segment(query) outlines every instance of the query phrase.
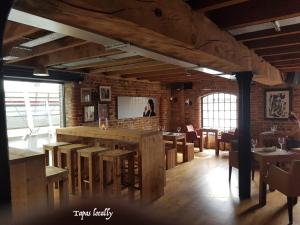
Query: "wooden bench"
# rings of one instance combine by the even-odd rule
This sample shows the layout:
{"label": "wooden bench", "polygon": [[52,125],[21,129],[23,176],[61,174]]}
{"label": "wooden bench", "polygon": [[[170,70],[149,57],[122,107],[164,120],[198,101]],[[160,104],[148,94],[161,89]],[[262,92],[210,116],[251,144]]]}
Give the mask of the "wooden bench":
{"label": "wooden bench", "polygon": [[84,183],[87,183],[89,186],[89,195],[92,196],[95,194],[95,183],[97,178],[97,174],[99,177],[99,165],[98,154],[101,152],[105,151],[110,150],[109,148],[99,147],[89,147],[91,148],[86,148],[78,150],[77,149],[78,161],[78,187],[79,195],[83,196],[86,189]]}
{"label": "wooden bench", "polygon": [[67,205],[69,199],[68,184],[68,171],[64,169],[56,167],[48,166],[46,168],[46,179],[47,193],[47,197],[48,207],[50,208],[54,208],[54,184],[57,183],[59,184],[59,199],[60,205],[61,207]]}
{"label": "wooden bench", "polygon": [[128,161],[128,170],[129,192],[129,197],[132,201],[134,198],[134,156],[136,153],[135,151],[121,150],[112,150],[110,151],[106,151],[99,153],[99,157],[100,179],[100,192],[103,193],[104,191],[104,173],[105,163],[108,162],[112,163],[113,173],[113,190],[114,194],[119,195],[120,195],[121,191],[121,173],[122,175],[121,167],[123,159]]}
{"label": "wooden bench", "polygon": [[77,150],[85,148],[89,148],[88,147],[87,145],[79,144],[69,144],[71,145],[60,146],[58,149],[58,166],[61,168],[67,168],[68,172],[68,176],[69,188],[70,189],[72,194],[75,194],[75,190],[77,178]]}

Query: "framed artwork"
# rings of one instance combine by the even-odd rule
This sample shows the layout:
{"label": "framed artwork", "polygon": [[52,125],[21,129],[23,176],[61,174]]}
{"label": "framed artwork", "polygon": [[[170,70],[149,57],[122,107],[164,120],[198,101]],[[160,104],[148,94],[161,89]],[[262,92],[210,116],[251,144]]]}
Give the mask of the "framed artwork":
{"label": "framed artwork", "polygon": [[111,87],[109,86],[100,86],[99,90],[100,94],[100,101],[103,102],[107,102],[111,101]]}
{"label": "framed artwork", "polygon": [[92,92],[90,88],[81,88],[81,102],[84,103],[90,103],[91,101],[92,96]]}
{"label": "framed artwork", "polygon": [[292,103],[291,98],[291,89],[287,88],[288,89],[271,89],[265,90],[265,118],[268,119],[288,119],[290,114],[292,105],[290,104]]}
{"label": "framed artwork", "polygon": [[91,122],[95,121],[95,106],[93,105],[89,106],[85,106],[84,109],[84,122]]}
{"label": "framed artwork", "polygon": [[102,121],[106,119],[107,117],[108,119],[108,106],[107,104],[103,104],[99,103],[98,106],[98,116]]}

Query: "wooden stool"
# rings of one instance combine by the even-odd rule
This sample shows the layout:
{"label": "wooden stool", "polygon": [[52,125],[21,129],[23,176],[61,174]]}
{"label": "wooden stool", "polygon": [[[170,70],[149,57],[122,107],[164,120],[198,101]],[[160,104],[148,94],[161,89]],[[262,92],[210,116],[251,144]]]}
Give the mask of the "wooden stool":
{"label": "wooden stool", "polygon": [[177,146],[177,152],[182,153],[183,155],[183,162],[187,162],[190,161],[194,159],[194,143],[186,143],[185,147],[184,145],[183,147],[183,143],[178,143]]}
{"label": "wooden stool", "polygon": [[165,149],[166,161],[166,170],[170,169],[176,166],[176,159],[177,149],[172,147],[170,147],[167,145],[165,145]]}
{"label": "wooden stool", "polygon": [[133,200],[134,198],[134,155],[137,154],[133,151],[123,150],[112,150],[110,151],[106,151],[102,153],[99,153],[99,157],[100,177],[100,192],[103,193],[104,191],[104,167],[105,167],[104,163],[109,162],[113,163],[112,164],[113,170],[113,192],[118,195],[120,195],[121,191],[121,169],[122,161],[124,160],[128,160],[128,169],[129,191],[129,198]]}
{"label": "wooden stool", "polygon": [[68,145],[71,143],[63,142],[53,142],[55,143],[51,143],[43,145],[43,149],[45,154],[45,158],[46,166],[50,166],[50,160],[49,162],[50,157],[49,157],[51,153],[52,159],[52,166],[56,166],[57,168],[58,164],[57,155],[58,147],[66,145]]}
{"label": "wooden stool", "polygon": [[46,168],[46,177],[47,191],[47,195],[48,207],[50,208],[54,208],[54,183],[59,183],[59,197],[60,205],[61,207],[67,205],[69,199],[68,186],[68,171],[64,169],[56,167],[48,166]]}
{"label": "wooden stool", "polygon": [[[89,147],[91,148],[86,148],[78,150],[77,149],[78,161],[78,187],[79,193],[82,197],[83,196],[85,191],[85,185],[83,185],[83,181],[84,182],[89,184],[89,195],[91,196],[94,194],[95,190],[95,183],[99,166],[98,153],[105,151],[110,150],[109,148],[97,147]],[[86,174],[85,171],[89,171]],[[85,161],[89,162],[87,163],[87,165]]]}
{"label": "wooden stool", "polygon": [[[61,168],[66,168],[68,169],[68,173],[69,189],[69,191],[70,189],[72,194],[75,194],[75,190],[77,178],[76,179],[77,173],[77,150],[85,148],[89,148],[88,147],[87,145],[79,144],[71,144],[69,145],[62,146],[58,148],[58,166]],[[62,159],[63,156],[65,156],[65,160]]]}

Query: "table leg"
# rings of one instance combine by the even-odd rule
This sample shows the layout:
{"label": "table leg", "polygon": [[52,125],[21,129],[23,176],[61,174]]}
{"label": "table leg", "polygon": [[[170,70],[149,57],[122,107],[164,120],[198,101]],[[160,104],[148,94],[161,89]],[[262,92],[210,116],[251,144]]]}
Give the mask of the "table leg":
{"label": "table leg", "polygon": [[62,207],[67,205],[69,200],[68,186],[68,182],[67,178],[62,179],[64,180],[59,181],[59,190],[60,206]]}
{"label": "table leg", "polygon": [[89,177],[89,193],[90,197],[93,196],[94,187],[93,184],[94,186],[93,181],[94,181],[93,166],[92,157],[91,155],[88,159],[88,163]]}
{"label": "table leg", "polygon": [[259,204],[261,207],[266,205],[266,184],[263,179],[263,176],[264,172],[262,168],[260,171],[259,186]]}

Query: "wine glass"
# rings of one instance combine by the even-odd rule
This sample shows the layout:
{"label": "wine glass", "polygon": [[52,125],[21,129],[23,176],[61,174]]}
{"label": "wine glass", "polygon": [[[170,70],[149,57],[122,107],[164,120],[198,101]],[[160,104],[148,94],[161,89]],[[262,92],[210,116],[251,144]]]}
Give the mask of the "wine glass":
{"label": "wine glass", "polygon": [[251,140],[251,144],[254,150],[255,150],[256,144],[257,146],[258,140],[256,138],[252,138]]}
{"label": "wine glass", "polygon": [[280,143],[281,149],[282,150],[283,150],[283,146],[285,143],[285,137],[279,137],[278,140],[279,145]]}
{"label": "wine glass", "polygon": [[177,126],[177,133],[180,133],[181,129],[180,125],[178,128]]}
{"label": "wine glass", "polygon": [[165,126],[164,124],[161,128],[162,131],[165,132]]}

